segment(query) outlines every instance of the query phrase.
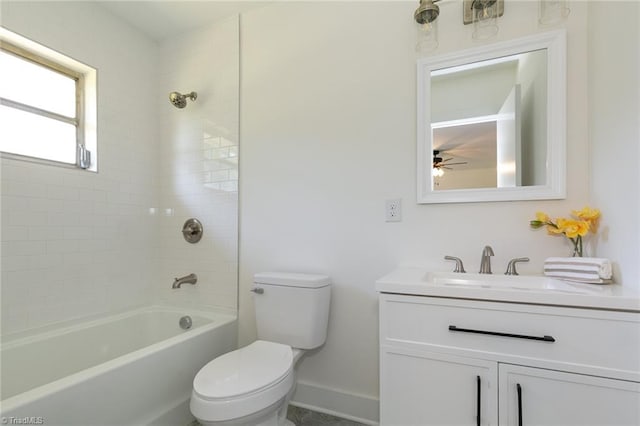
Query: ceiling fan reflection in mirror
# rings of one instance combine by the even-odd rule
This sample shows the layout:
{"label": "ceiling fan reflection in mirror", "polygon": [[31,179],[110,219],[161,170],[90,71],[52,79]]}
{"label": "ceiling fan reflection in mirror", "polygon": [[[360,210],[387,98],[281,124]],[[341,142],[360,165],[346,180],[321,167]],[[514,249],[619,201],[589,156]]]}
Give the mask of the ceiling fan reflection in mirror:
{"label": "ceiling fan reflection in mirror", "polygon": [[453,170],[450,166],[461,165],[467,164],[467,162],[449,162],[454,159],[452,157],[444,159],[440,157],[441,151],[439,150],[433,150],[433,164],[432,169],[434,177],[441,177],[444,173],[444,169]]}

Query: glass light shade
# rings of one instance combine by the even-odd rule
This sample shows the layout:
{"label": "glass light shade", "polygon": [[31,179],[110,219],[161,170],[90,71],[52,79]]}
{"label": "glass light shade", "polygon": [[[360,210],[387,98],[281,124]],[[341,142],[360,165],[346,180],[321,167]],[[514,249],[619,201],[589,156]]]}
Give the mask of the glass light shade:
{"label": "glass light shade", "polygon": [[542,25],[553,25],[561,22],[569,15],[570,11],[566,0],[539,0],[539,23]]}
{"label": "glass light shade", "polygon": [[432,175],[435,177],[442,177],[444,174],[444,170],[443,170],[440,168],[433,168],[432,171]]}
{"label": "glass light shade", "polygon": [[496,35],[498,31],[497,18],[497,1],[492,4],[488,2],[477,2],[480,4],[474,6],[472,10],[473,16],[473,32],[472,37],[477,40],[481,40],[490,38]]}
{"label": "glass light shade", "polygon": [[436,49],[439,45],[438,38],[438,20],[435,20],[429,23],[420,24],[418,27],[417,36],[417,41],[415,50],[419,53],[424,53],[432,51]]}

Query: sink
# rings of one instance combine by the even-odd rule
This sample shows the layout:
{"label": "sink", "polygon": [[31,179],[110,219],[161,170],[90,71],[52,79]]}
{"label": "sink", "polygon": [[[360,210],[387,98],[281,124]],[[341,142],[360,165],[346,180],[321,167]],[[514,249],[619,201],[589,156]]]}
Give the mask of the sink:
{"label": "sink", "polygon": [[603,285],[575,283],[539,275],[518,275],[436,272],[425,268],[413,267],[400,267],[376,281],[376,290],[381,293],[453,298],[520,303],[582,307],[597,309],[612,309],[640,311],[640,297],[634,289],[616,284]]}
{"label": "sink", "polygon": [[497,289],[523,291],[543,291],[558,292],[578,294],[600,294],[608,291],[607,287],[599,286],[588,286],[578,283],[571,283],[544,276],[504,275],[465,273],[427,272],[424,277],[425,284],[437,286],[452,286],[474,288]]}

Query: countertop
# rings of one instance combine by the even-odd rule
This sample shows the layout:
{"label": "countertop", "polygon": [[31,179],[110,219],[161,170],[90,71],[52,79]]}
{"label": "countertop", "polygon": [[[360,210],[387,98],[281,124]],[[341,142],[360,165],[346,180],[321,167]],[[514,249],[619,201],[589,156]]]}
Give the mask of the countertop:
{"label": "countertop", "polygon": [[376,281],[376,291],[385,293],[491,301],[534,304],[608,310],[640,312],[640,296],[638,292],[618,284],[583,284],[560,280],[542,276],[517,276],[465,274],[435,273],[423,268],[401,267],[382,277]]}

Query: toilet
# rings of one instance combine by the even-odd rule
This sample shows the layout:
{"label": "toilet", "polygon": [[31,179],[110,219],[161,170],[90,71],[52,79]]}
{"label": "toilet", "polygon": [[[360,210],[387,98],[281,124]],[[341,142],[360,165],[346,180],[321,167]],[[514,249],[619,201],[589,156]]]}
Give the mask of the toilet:
{"label": "toilet", "polygon": [[330,302],[330,278],[324,275],[293,273],[267,272],[255,274],[253,288],[258,340],[244,347],[225,354],[209,362],[195,376],[190,404],[191,412],[203,426],[243,425],[264,426],[293,425],[286,418],[287,405],[295,389],[295,365],[307,350],[313,349],[325,344]]}

